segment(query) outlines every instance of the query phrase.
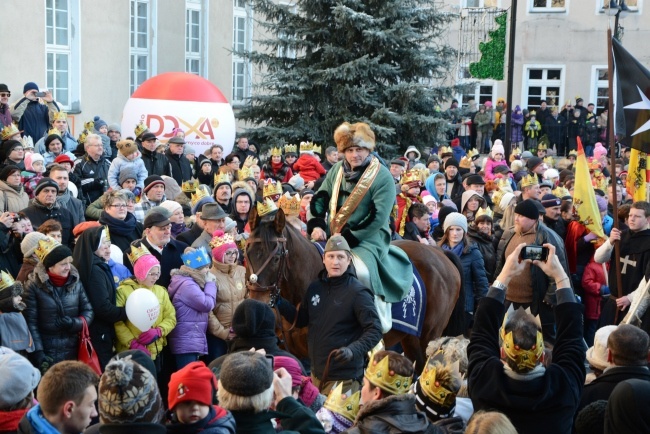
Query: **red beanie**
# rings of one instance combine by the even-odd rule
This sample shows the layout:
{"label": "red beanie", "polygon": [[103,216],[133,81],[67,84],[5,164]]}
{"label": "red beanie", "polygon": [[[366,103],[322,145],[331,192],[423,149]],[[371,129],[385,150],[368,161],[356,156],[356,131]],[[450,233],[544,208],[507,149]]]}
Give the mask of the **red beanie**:
{"label": "red beanie", "polygon": [[173,410],[177,404],[186,401],[196,401],[204,405],[212,406],[213,398],[217,388],[216,378],[212,372],[203,362],[197,361],[189,364],[180,370],[172,374],[169,384],[168,399],[168,405],[169,409]]}

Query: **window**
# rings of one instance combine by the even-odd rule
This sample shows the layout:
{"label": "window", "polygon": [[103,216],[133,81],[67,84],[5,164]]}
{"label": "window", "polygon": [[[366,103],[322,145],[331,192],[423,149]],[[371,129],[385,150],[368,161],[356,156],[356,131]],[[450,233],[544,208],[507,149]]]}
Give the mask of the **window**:
{"label": "window", "polygon": [[250,97],[251,89],[251,63],[242,56],[243,52],[251,50],[252,44],[252,12],[250,8],[244,0],[234,0],[233,19],[233,65],[232,70],[233,82],[232,97],[233,101],[241,102]]}
{"label": "window", "polygon": [[566,4],[567,0],[529,0],[530,10],[532,12],[541,12],[545,13],[554,12],[566,12]]}
{"label": "window", "polygon": [[524,66],[524,80],[521,106],[529,109],[538,108],[542,99],[546,100],[549,106],[561,106],[564,92],[564,66],[553,65],[549,67],[536,67]]}
{"label": "window", "polygon": [[46,26],[46,76],[45,85],[52,93],[54,98],[63,109],[70,111],[79,111],[79,42],[72,29],[74,24],[78,24],[79,18],[79,0],[46,0],[45,4]]}
{"label": "window", "polygon": [[153,67],[154,63],[153,58],[155,51],[154,42],[150,36],[150,29],[154,24],[154,0],[131,0],[130,8],[130,93],[132,94],[146,79],[155,74]]}
{"label": "window", "polygon": [[201,0],[187,0],[186,5],[185,58],[185,71],[191,73],[199,75],[203,74],[201,56],[203,50],[202,14]]}
{"label": "window", "polygon": [[[630,12],[639,12],[640,7],[643,0],[625,0],[625,3],[629,9]],[[604,13],[607,8],[609,8],[610,0],[598,0],[597,4],[599,4],[599,12]]]}
{"label": "window", "polygon": [[462,0],[462,8],[491,8],[498,7],[498,0]]}
{"label": "window", "polygon": [[496,91],[495,87],[497,87],[492,83],[480,83],[475,86],[472,93],[470,92],[460,95],[458,99],[463,107],[467,106],[469,101],[472,100],[476,101],[477,104],[483,104],[487,101],[491,101],[496,105],[496,100],[495,95]]}
{"label": "window", "polygon": [[592,95],[590,99],[596,106],[596,112],[601,113],[603,109],[608,108],[609,97],[608,80],[608,70],[606,66],[597,66],[592,68]]}

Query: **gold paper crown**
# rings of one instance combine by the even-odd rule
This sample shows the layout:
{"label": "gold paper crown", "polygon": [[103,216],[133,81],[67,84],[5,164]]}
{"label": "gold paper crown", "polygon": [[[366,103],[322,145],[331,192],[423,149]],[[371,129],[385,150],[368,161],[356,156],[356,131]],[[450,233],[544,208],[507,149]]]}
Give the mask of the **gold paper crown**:
{"label": "gold paper crown", "polygon": [[50,135],[58,135],[56,136],[62,137],[62,135],[60,131],[56,128],[51,128],[47,133],[48,137]]}
{"label": "gold paper crown", "polygon": [[571,150],[568,155],[570,156],[568,157],[572,156],[577,157],[578,153],[577,155],[577,150]]}
{"label": "gold paper crown", "polygon": [[214,181],[215,189],[218,184],[220,184],[224,183],[231,184],[230,174],[226,173],[215,173],[214,176]]}
{"label": "gold paper crown", "polygon": [[588,166],[590,171],[602,169],[601,168],[600,162],[594,159],[588,163]]}
{"label": "gold paper crown", "polygon": [[[532,316],[528,307],[525,311],[521,306],[515,311],[514,307],[511,305],[505,315],[502,326],[500,330],[500,334],[501,344],[507,357],[514,362],[519,369],[524,370],[530,370],[534,368],[542,355],[544,350],[544,346],[543,337],[541,331],[541,322],[539,316]],[[537,327],[536,342],[530,349],[523,349],[514,343],[512,330],[506,334],[505,332],[506,326],[511,318],[515,316],[521,316],[528,315]]]}
{"label": "gold paper crown", "polygon": [[33,140],[31,136],[23,136],[21,140],[24,149],[33,149],[34,147],[34,145]]}
{"label": "gold paper crown", "polygon": [[549,168],[553,168],[555,163],[554,159],[552,156],[548,156],[544,158],[543,161]]}
{"label": "gold paper crown", "polygon": [[142,134],[148,131],[148,128],[146,124],[144,124],[141,120],[141,122],[137,124],[134,130],[134,131],[136,138],[140,137]]}
{"label": "gold paper crown", "polygon": [[248,178],[254,178],[252,171],[247,167],[243,167],[243,168],[238,170],[237,173],[237,178],[239,181],[243,181],[247,179]]}
{"label": "gold paper crown", "polygon": [[270,151],[270,155],[273,156],[282,156],[282,149],[279,147],[272,147]]}
{"label": "gold paper crown", "polygon": [[4,289],[12,287],[15,283],[15,281],[12,276],[8,273],[6,271],[2,270],[0,273],[0,290],[4,290]]}
{"label": "gold paper crown", "polygon": [[285,144],[284,149],[285,154],[288,153],[297,153],[297,145],[293,144]]}
{"label": "gold paper crown", "polygon": [[342,389],[343,383],[339,382],[330,392],[323,406],[327,409],[342,416],[352,423],[355,419],[360,407],[360,390],[352,394],[350,389],[347,392],[343,393]]}
{"label": "gold paper crown", "polygon": [[462,157],[459,163],[460,168],[469,169],[471,168],[472,160],[472,159],[467,156],[463,156],[465,157]]}
{"label": "gold paper crown", "polygon": [[479,206],[479,209],[476,214],[475,217],[475,219],[477,219],[482,216],[486,216],[492,219],[493,217],[493,211],[488,207],[484,208],[480,208]]}
{"label": "gold paper crown", "polygon": [[498,190],[493,194],[492,199],[492,201],[495,207],[499,207],[500,209],[500,202],[506,192],[510,192],[507,190]]}
{"label": "gold paper crown", "polygon": [[83,130],[79,136],[78,141],[78,143],[83,144],[85,143],[89,132],[88,130]]}
{"label": "gold paper crown", "polygon": [[263,217],[278,210],[277,205],[269,197],[265,197],[264,201],[257,202],[257,211],[259,217]]}
{"label": "gold paper crown", "polygon": [[196,205],[200,200],[211,195],[206,191],[205,190],[201,188],[197,188],[194,193],[191,194],[191,200],[190,198],[191,204],[192,206]]}
{"label": "gold paper crown", "polygon": [[402,376],[389,369],[389,357],[387,354],[381,361],[377,362],[373,358],[369,363],[364,376],[375,386],[380,388],[394,395],[406,394],[409,390],[412,382],[412,377]]}
{"label": "gold paper crown", "polygon": [[232,235],[228,233],[225,233],[222,237],[218,237],[216,236],[211,239],[209,243],[210,250],[211,249],[212,249],[220,247],[225,244],[231,244],[235,243],[235,241]]}
{"label": "gold paper crown", "polygon": [[57,247],[61,245],[59,242],[52,238],[48,237],[44,239],[39,240],[38,245],[34,252],[39,259],[42,263],[46,256],[50,253]]}
{"label": "gold paper crown", "polygon": [[559,186],[552,190],[552,194],[560,198],[568,196],[570,196],[570,194],[569,190],[564,187]]}
{"label": "gold paper crown", "polygon": [[521,151],[519,147],[517,147],[513,149],[511,154],[515,156],[520,156],[522,152]]}
{"label": "gold paper crown", "polygon": [[263,190],[263,197],[265,198],[276,195],[281,195],[283,192],[282,188],[282,184],[272,179],[266,179],[264,183]]}
{"label": "gold paper crown", "polygon": [[67,121],[67,113],[62,111],[58,111],[53,114],[52,119],[53,123],[55,121]]}
{"label": "gold paper crown", "polygon": [[94,129],[94,121],[88,121],[84,123],[84,128],[87,130],[92,132]]}
{"label": "gold paper crown", "polygon": [[530,116],[536,116],[536,112],[535,110],[531,110],[529,113]]}
{"label": "gold paper crown", "polygon": [[548,148],[548,146],[544,143],[539,143],[537,147],[538,152],[540,150],[547,150]]}
{"label": "gold paper crown", "polygon": [[199,185],[199,181],[194,179],[189,180],[182,183],[182,191],[187,193],[191,193],[195,192]]}
{"label": "gold paper crown", "polygon": [[300,142],[300,152],[313,152],[314,144],[311,142]]}
{"label": "gold paper crown", "polygon": [[536,174],[529,174],[531,175],[524,176],[521,180],[521,188],[528,187],[539,184],[539,180]]}
{"label": "gold paper crown", "polygon": [[445,154],[453,154],[453,152],[450,146],[442,146],[439,150],[439,155],[441,156]]}
{"label": "gold paper crown", "polygon": [[473,159],[476,157],[480,156],[480,155],[479,151],[475,148],[470,150],[467,152],[467,157]]}
{"label": "gold paper crown", "polygon": [[512,186],[508,178],[502,177],[504,178],[499,178],[497,181],[497,187],[499,191],[505,190],[511,192],[512,192]]}
{"label": "gold paper crown", "polygon": [[313,148],[313,152],[316,153],[320,154],[322,153],[322,149],[321,145],[318,145],[314,144]]}
{"label": "gold paper crown", "polygon": [[143,256],[152,254],[144,244],[140,242],[139,245],[131,245],[131,251],[127,255],[128,259],[134,267],[136,261]]}
{"label": "gold paper crown", "polygon": [[301,207],[301,199],[299,194],[295,194],[292,198],[291,193],[287,192],[283,195],[282,195],[278,201],[278,207],[283,210],[284,214],[287,216],[295,216],[299,215]]}
{"label": "gold paper crown", "polygon": [[417,186],[421,187],[422,185],[422,181],[420,172],[417,170],[409,170],[404,174],[400,180],[400,184],[403,185],[409,185],[412,183],[417,183]]}
{"label": "gold paper crown", "polygon": [[[431,401],[444,408],[453,407],[458,390],[454,391],[450,389],[454,384],[443,385],[440,380],[438,375],[440,370],[444,368],[444,364],[434,359],[443,354],[441,350],[432,358],[428,359],[423,372],[418,380],[422,391]],[[455,361],[450,367],[451,375],[449,379],[451,383],[455,378],[460,386],[461,380],[461,375],[459,369],[459,361]]]}
{"label": "gold paper crown", "polygon": [[14,123],[11,124],[3,128],[1,133],[2,137],[2,140],[7,140],[11,137],[16,134],[20,134],[20,132]]}

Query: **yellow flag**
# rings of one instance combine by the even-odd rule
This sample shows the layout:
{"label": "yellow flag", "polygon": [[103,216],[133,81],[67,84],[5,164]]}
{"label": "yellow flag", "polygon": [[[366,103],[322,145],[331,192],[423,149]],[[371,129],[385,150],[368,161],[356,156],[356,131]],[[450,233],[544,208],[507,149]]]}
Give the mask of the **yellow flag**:
{"label": "yellow flag", "polygon": [[647,200],[647,174],[646,170],[648,166],[648,155],[645,153],[633,148],[631,151],[628,173],[626,184],[626,188],[629,196],[633,198],[634,202]]}
{"label": "yellow flag", "polygon": [[593,233],[601,238],[605,238],[600,215],[593,186],[591,180],[588,164],[581,142],[580,137],[577,137],[577,151],[578,153],[575,165],[576,169],[575,174],[574,195],[574,206],[580,223],[586,227]]}

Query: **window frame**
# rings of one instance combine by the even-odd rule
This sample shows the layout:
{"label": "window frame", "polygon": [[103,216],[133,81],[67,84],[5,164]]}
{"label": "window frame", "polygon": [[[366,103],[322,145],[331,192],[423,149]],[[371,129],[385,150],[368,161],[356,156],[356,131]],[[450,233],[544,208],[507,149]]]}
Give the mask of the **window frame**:
{"label": "window frame", "polygon": [[[589,101],[594,103],[596,106],[596,111],[599,115],[602,109],[608,109],[608,105],[602,107],[598,105],[598,101],[603,97],[599,97],[598,90],[602,88],[606,89],[609,94],[609,91],[608,80],[599,80],[599,71],[602,70],[608,71],[608,65],[592,65],[591,72],[591,92]],[[609,95],[607,97],[607,105],[609,101]]]}
{"label": "window frame", "polygon": [[[642,12],[643,0],[637,0],[637,6],[632,6],[628,4],[628,0],[625,1],[629,9],[630,13],[639,14]],[[601,14],[605,13],[607,9],[604,7],[609,5],[609,0],[600,0],[596,2],[596,7],[597,13]]]}
{"label": "window frame", "polygon": [[[460,93],[456,95],[456,98],[459,102],[461,107],[467,107],[466,97],[468,97],[467,100],[472,99],[476,101],[477,106],[489,100],[496,104],[496,99],[498,84],[497,80],[482,80],[471,83],[474,85],[474,89],[473,93]],[[480,87],[489,87],[493,88],[489,99],[485,99],[485,101],[481,101],[481,96],[485,95],[480,92]]]}
{"label": "window frame", "polygon": [[[233,35],[232,44],[233,48],[232,59],[232,104],[243,104],[252,94],[252,63],[236,53],[238,49],[238,45],[242,45],[242,41],[239,40],[238,35],[241,30],[237,24],[243,17],[244,32],[243,49],[249,52],[252,48],[253,38],[253,12],[249,4],[244,0],[233,0]],[[238,82],[240,77],[243,79],[240,87]],[[237,71],[240,64],[244,70]],[[239,4],[245,5],[243,7],[237,6]]]}
{"label": "window frame", "polygon": [[[522,67],[522,85],[521,98],[519,105],[523,108],[535,108],[539,107],[539,103],[536,105],[528,105],[529,93],[529,88],[533,86],[540,86],[544,88],[553,87],[559,87],[559,95],[556,96],[557,100],[557,106],[560,110],[564,103],[566,80],[566,64],[524,64]],[[535,79],[529,79],[529,71],[538,69],[544,70],[560,70],[561,73],[558,86],[552,86],[556,83],[549,83],[549,78]],[[544,89],[541,96],[546,94],[546,89]]]}
{"label": "window frame", "polygon": [[568,13],[569,5],[569,0],[564,0],[564,7],[557,7],[548,6],[555,0],[545,0],[547,5],[546,7],[539,7],[535,6],[535,0],[528,0],[528,11],[531,13]]}
{"label": "window frame", "polygon": [[[207,78],[206,61],[204,54],[207,51],[205,46],[207,39],[206,31],[207,25],[205,18],[206,13],[204,0],[186,0],[185,21],[185,72],[192,73]],[[190,27],[195,26],[195,23],[190,23],[190,15],[193,13],[198,13],[198,29],[195,35],[190,33]],[[198,51],[191,50],[191,40],[197,40]],[[193,62],[198,62],[198,68],[191,71],[188,64]]]}
{"label": "window frame", "polygon": [[[129,95],[132,95],[142,83],[152,76],[156,75],[156,64],[157,42],[156,32],[151,31],[157,27],[157,0],[130,0],[129,9]],[[138,10],[137,6],[141,4],[146,5],[147,13],[146,12],[145,32],[141,32],[138,22],[139,16],[138,14],[134,20],[133,12]],[[137,46],[138,40],[137,35],[145,33],[146,47]],[[144,69],[134,67],[140,59],[144,59],[145,67]],[[137,78],[141,71],[144,71],[145,78],[141,81]],[[134,30],[134,22],[136,27]]]}
{"label": "window frame", "polygon": [[[474,9],[495,8],[500,8],[501,6],[501,0],[478,0],[479,4],[479,6],[468,6],[468,4],[467,4],[469,0],[460,0],[460,7],[464,9],[468,9],[470,12]],[[487,6],[485,5],[486,1],[494,1],[496,4],[493,6]]]}

